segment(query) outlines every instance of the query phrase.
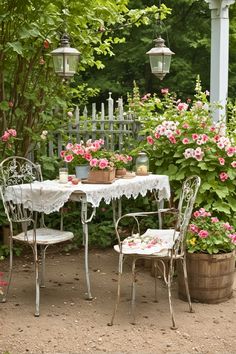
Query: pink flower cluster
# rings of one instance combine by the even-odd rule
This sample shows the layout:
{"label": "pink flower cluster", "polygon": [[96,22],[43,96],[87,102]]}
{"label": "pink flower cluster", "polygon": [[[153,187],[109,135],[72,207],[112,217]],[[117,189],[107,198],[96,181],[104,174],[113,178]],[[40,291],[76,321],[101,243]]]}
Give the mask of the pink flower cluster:
{"label": "pink flower cluster", "polygon": [[93,141],[90,139],[88,139],[85,144],[82,140],[79,144],[75,143],[77,144],[68,143],[65,148],[65,149],[60,152],[61,159],[62,157],[65,162],[69,163],[73,161],[78,163],[89,162],[90,162],[92,158],[94,153],[101,149],[101,148],[104,144],[104,140],[102,139],[97,140]]}
{"label": "pink flower cluster", "polygon": [[93,168],[97,168],[102,170],[106,169],[110,169],[114,166],[112,162],[111,162],[106,158],[99,158],[101,159],[96,158],[92,158],[90,161],[90,167]]}
{"label": "pink flower cluster", "polygon": [[[191,223],[189,226],[189,231],[203,239],[203,238],[207,238],[210,234],[215,228],[214,224],[215,224],[220,227],[221,233],[222,234],[226,234],[232,241],[232,242],[236,244],[236,233],[234,232],[234,228],[227,222],[220,222],[218,218],[217,217],[213,217],[211,213],[205,210],[205,208],[200,208],[200,209],[194,212],[193,215],[196,220],[195,223]],[[229,233],[232,232],[234,233]]]}
{"label": "pink flower cluster", "polygon": [[190,148],[186,149],[184,153],[185,160],[186,159],[191,158],[195,158],[197,161],[201,161],[202,160],[204,155],[204,151],[199,147],[195,148],[197,149]]}
{"label": "pink flower cluster", "polygon": [[111,161],[115,164],[113,165],[117,168],[124,168],[128,163],[132,161],[132,157],[128,155],[124,154],[120,154],[116,153],[115,154],[111,156]]}
{"label": "pink flower cluster", "polygon": [[[169,121],[163,121],[161,125],[160,123],[156,128],[154,134],[155,138],[158,139],[162,136],[166,136],[172,144],[176,144],[176,140],[175,136],[180,134],[180,132],[177,128],[179,124],[179,122]],[[154,144],[154,139],[150,136],[147,137],[147,141],[150,145]]]}
{"label": "pink flower cluster", "polygon": [[5,131],[1,138],[1,139],[3,142],[7,142],[11,137],[16,137],[17,135],[17,133],[15,129],[9,129]]}

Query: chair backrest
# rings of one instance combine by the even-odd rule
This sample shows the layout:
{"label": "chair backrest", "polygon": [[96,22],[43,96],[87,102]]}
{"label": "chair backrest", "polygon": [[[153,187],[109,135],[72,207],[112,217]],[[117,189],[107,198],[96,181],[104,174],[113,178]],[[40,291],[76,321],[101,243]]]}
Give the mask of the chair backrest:
{"label": "chair backrest", "polygon": [[14,156],[4,159],[0,164],[0,190],[1,196],[6,214],[11,226],[11,222],[18,222],[33,221],[33,209],[31,197],[31,192],[28,196],[27,201],[22,201],[22,189],[25,184],[30,184],[36,181],[42,181],[42,177],[40,165],[32,163],[31,161],[23,157]]}
{"label": "chair backrest", "polygon": [[180,232],[180,236],[179,240],[181,248],[181,251],[183,251],[183,243],[190,220],[192,213],[198,190],[200,186],[201,180],[199,176],[190,176],[185,180],[183,184],[181,193],[178,206],[178,218],[176,227],[179,232]]}

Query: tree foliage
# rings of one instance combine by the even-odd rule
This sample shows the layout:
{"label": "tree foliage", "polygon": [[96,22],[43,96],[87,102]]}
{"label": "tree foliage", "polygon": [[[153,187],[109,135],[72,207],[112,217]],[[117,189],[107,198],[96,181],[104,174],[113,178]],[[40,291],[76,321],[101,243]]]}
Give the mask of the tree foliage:
{"label": "tree foliage", "polygon": [[[161,88],[167,87],[172,91],[178,93],[178,96],[184,98],[193,97],[194,93],[193,88],[197,75],[201,76],[202,86],[206,89],[210,90],[210,58],[211,36],[211,12],[207,3],[203,0],[164,0],[166,7],[171,8],[171,13],[164,22],[160,23],[154,19],[149,26],[136,28],[126,28],[125,31],[127,39],[125,43],[121,43],[114,49],[115,57],[105,59],[106,68],[101,72],[93,71],[87,72],[85,78],[94,87],[94,76],[99,81],[102,92],[107,91],[111,91],[118,96],[125,96],[127,92],[131,92],[133,87],[133,81],[135,81],[143,93],[152,92],[150,93],[159,92]],[[149,62],[146,52],[153,46],[152,40],[156,38],[157,34],[161,34],[166,44],[175,54],[172,59],[170,73],[161,81],[151,74]],[[236,50],[236,3],[230,7],[230,37],[229,80],[229,96],[234,98],[236,87],[236,75],[234,75],[236,68],[235,60]],[[131,1],[130,5],[135,3],[136,7],[144,8],[148,4],[152,4],[156,1],[138,0],[140,1]]]}
{"label": "tree foliage", "polygon": [[[61,113],[60,107],[66,110],[68,102],[81,92],[76,92],[77,86],[63,85],[60,79],[56,77],[53,71],[50,52],[58,46],[58,40],[64,31],[71,35],[71,46],[78,48],[82,52],[79,70],[83,71],[90,67],[103,68],[103,56],[113,56],[113,45],[123,41],[123,36],[116,36],[115,26],[124,26],[128,23],[137,25],[148,23],[150,16],[158,13],[159,9],[154,5],[141,10],[127,8],[129,0],[108,0],[74,1],[57,0],[53,2],[46,0],[39,1],[35,0],[2,0],[0,7],[0,127],[1,132],[10,127],[16,129],[21,138],[15,146],[15,153],[27,154],[32,147],[32,141],[39,139],[39,132],[45,129],[53,131],[60,126],[65,118]],[[162,6],[163,14],[167,11],[166,6]],[[57,106],[57,110],[52,111]]]}

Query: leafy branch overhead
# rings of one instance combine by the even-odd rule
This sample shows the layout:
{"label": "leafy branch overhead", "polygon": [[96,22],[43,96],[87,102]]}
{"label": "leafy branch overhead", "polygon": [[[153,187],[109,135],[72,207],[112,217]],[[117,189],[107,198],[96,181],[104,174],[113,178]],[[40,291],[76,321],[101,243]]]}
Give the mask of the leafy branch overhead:
{"label": "leafy branch overhead", "polygon": [[60,109],[52,115],[52,111],[55,107],[65,109],[71,98],[70,87],[63,85],[60,79],[54,75],[50,52],[58,46],[60,37],[65,30],[70,35],[71,46],[79,49],[81,53],[79,71],[85,71],[89,67],[104,68],[103,57],[113,55],[113,45],[124,41],[124,37],[117,34],[119,28],[123,26],[139,26],[143,24],[149,24],[160,12],[163,18],[169,13],[169,9],[163,5],[159,10],[157,6],[149,6],[144,9],[129,9],[129,0],[120,0],[66,1],[61,0],[52,3],[48,0],[37,1],[37,0],[28,1],[2,0],[0,7],[0,23],[1,27],[0,46],[0,129],[2,134],[6,129],[11,127],[16,129],[21,138],[16,145],[16,153],[27,154],[32,147],[32,136],[44,130],[54,130],[60,127],[61,122],[66,119],[61,113]]}

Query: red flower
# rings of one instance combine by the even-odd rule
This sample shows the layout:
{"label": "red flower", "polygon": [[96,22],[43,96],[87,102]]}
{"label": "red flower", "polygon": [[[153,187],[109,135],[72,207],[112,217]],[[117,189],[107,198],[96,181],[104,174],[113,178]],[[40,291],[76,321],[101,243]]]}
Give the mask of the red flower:
{"label": "red flower", "polygon": [[45,39],[43,43],[44,48],[47,49],[49,48],[50,44],[49,40]]}

